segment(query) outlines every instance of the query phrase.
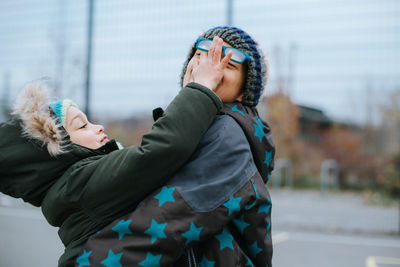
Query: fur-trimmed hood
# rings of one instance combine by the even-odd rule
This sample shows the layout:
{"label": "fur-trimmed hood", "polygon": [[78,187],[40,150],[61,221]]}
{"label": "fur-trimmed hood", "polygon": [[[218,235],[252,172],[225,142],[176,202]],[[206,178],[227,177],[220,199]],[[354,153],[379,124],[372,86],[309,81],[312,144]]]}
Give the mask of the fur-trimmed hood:
{"label": "fur-trimmed hood", "polygon": [[67,169],[80,160],[92,156],[101,154],[101,152],[70,143],[58,121],[54,119],[48,106],[49,98],[48,92],[44,85],[40,83],[32,83],[27,85],[23,91],[18,97],[11,119],[8,121],[0,124],[0,192],[7,194],[16,198],[20,198],[36,206],[40,206],[46,194],[51,186],[64,174]]}
{"label": "fur-trimmed hood", "polygon": [[39,81],[27,84],[23,90],[18,96],[14,108],[12,115],[17,116],[22,122],[23,135],[26,137],[35,139],[41,142],[47,149],[50,155],[56,156],[66,151],[67,142],[65,142],[66,137],[66,133],[56,116],[52,112],[49,106],[50,102],[49,91],[44,83]]}

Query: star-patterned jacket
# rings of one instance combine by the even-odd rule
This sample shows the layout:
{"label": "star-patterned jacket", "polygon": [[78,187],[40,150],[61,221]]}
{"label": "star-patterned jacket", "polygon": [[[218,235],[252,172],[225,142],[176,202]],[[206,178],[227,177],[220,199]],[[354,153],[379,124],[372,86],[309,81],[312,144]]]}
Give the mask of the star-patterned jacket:
{"label": "star-patterned jacket", "polygon": [[250,108],[237,103],[224,104],[223,114],[218,116],[203,138],[189,162],[164,186],[150,195],[131,213],[113,222],[88,240],[76,261],[75,266],[247,266],[271,266],[272,253],[271,226],[271,200],[265,184],[268,180],[273,167],[274,148],[270,129],[267,124],[261,121],[255,108]]}

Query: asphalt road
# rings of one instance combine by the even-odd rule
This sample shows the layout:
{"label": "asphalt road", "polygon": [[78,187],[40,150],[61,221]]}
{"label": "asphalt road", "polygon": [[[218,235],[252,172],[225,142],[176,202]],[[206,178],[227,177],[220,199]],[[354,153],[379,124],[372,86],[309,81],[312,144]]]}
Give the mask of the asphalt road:
{"label": "asphalt road", "polygon": [[[290,192],[280,191],[272,192],[273,210],[272,217],[273,221],[274,267],[393,267],[400,266],[400,237],[397,233],[398,214],[396,208],[385,208],[365,206],[358,196],[343,194],[333,194],[322,196],[316,192]],[[57,265],[57,261],[63,250],[63,244],[58,240],[57,229],[48,225],[39,209],[29,207],[20,203],[12,203],[11,207],[0,203],[0,267],[53,267]]]}
{"label": "asphalt road", "polygon": [[39,209],[12,208],[4,207],[0,207],[0,267],[53,267],[57,266],[57,261],[63,250],[63,245],[58,238],[57,232],[57,228],[51,227],[44,218]]}
{"label": "asphalt road", "polygon": [[400,230],[399,225],[400,216],[398,207],[386,207],[367,205],[361,194],[337,192],[327,192],[322,194],[318,191],[302,191],[280,190],[271,191],[272,209],[272,225],[274,230],[300,230],[343,233],[398,235]]}
{"label": "asphalt road", "polygon": [[273,265],[280,267],[341,267],[385,267],[390,265],[391,267],[400,266],[400,238],[387,236],[363,236],[346,234],[346,235],[306,232],[279,232],[273,235],[274,248]]}

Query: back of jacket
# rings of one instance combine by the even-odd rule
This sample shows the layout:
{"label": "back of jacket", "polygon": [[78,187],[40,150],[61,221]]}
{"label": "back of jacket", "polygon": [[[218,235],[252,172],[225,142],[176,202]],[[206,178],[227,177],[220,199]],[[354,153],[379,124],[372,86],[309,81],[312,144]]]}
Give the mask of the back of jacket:
{"label": "back of jacket", "polygon": [[[224,204],[227,208],[234,206],[232,199],[240,199],[236,207],[238,212],[214,237],[193,245],[186,250],[184,255],[173,266],[267,266],[272,267],[272,261],[271,216],[272,203],[267,189],[265,185],[269,180],[272,171],[274,167],[274,162],[275,148],[273,143],[271,130],[266,122],[261,120],[256,109],[241,105],[240,103],[230,103],[224,105],[222,112],[228,115],[235,120],[245,134],[247,142],[251,149],[251,154],[256,170],[248,182],[233,194],[231,199]],[[252,202],[245,204],[246,199],[252,199]],[[242,175],[242,180],[246,177]],[[224,191],[226,187],[220,189]],[[234,151],[238,149],[229,149]],[[238,165],[234,164],[236,169]]]}

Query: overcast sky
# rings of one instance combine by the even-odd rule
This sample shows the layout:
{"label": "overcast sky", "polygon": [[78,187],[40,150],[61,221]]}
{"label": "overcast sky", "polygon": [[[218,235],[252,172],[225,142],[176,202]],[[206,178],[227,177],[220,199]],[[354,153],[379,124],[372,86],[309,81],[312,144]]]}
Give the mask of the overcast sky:
{"label": "overcast sky", "polygon": [[[400,0],[247,0],[234,2],[233,24],[249,32],[259,43],[268,56],[270,64],[270,80],[265,94],[275,93],[279,84],[283,84],[296,103],[323,109],[332,118],[342,120],[364,122],[367,116],[377,112],[377,105],[383,102],[391,91],[400,89]],[[178,92],[180,71],[190,46],[202,32],[213,26],[226,24],[226,1],[205,0],[201,1],[175,0],[124,1],[120,0],[108,1],[96,1],[93,60],[93,90],[91,106],[93,113],[98,116],[109,114],[125,117],[138,113],[149,113],[154,106],[166,106]],[[61,87],[58,91],[59,97],[70,97],[83,106],[83,95],[87,10],[86,1],[38,0],[1,0],[0,5],[0,99],[6,86],[11,87],[10,98],[12,100],[25,82],[46,76],[51,78]]]}

